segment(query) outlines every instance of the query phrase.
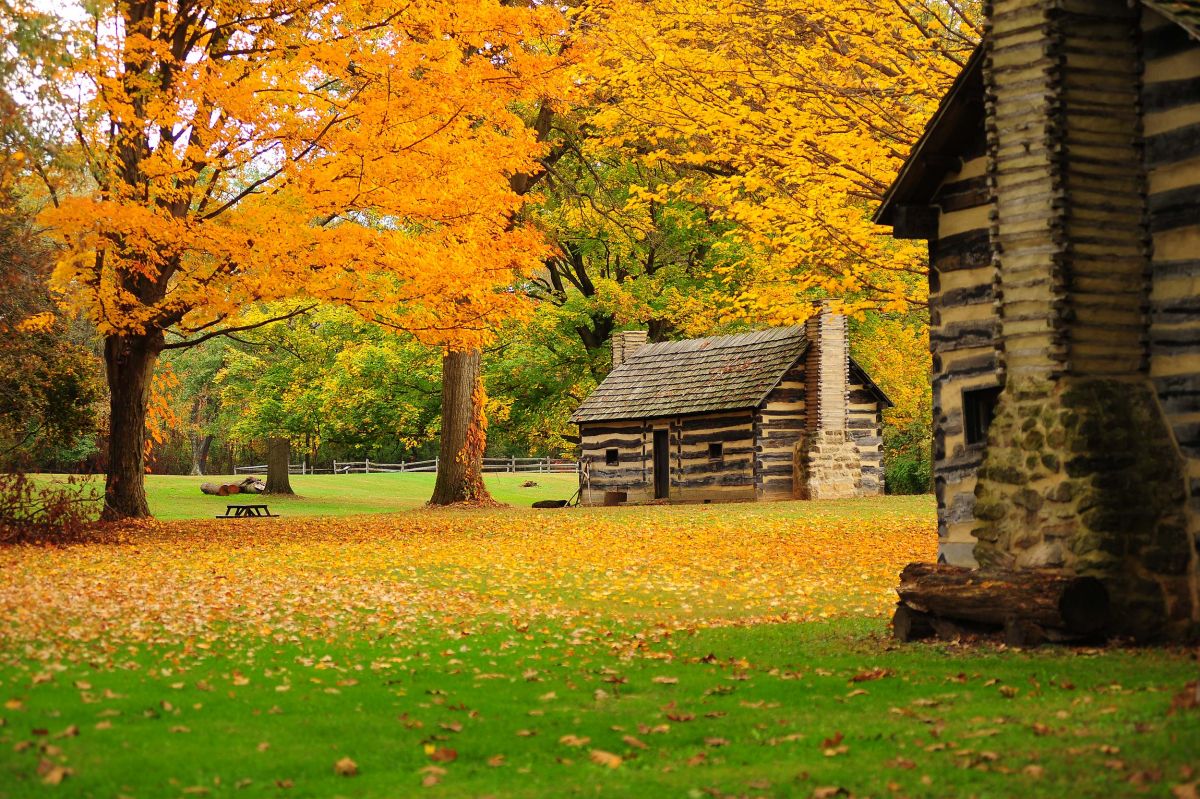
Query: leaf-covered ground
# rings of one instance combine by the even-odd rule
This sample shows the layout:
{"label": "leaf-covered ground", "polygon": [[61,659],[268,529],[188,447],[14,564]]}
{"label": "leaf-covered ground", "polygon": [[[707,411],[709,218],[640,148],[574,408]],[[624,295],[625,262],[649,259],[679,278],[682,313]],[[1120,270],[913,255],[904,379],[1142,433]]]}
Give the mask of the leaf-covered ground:
{"label": "leaf-covered ground", "polygon": [[112,532],[106,542],[61,549],[0,549],[0,796],[335,796],[832,796],[837,788],[858,796],[1167,795],[1200,779],[1200,716],[1185,690],[1197,671],[1193,652],[1165,650],[1011,652],[995,647],[891,644],[884,625],[897,573],[907,560],[932,558],[935,535],[929,498],[892,498],[874,501],[572,510],[418,511],[392,516],[211,522],[159,522]]}

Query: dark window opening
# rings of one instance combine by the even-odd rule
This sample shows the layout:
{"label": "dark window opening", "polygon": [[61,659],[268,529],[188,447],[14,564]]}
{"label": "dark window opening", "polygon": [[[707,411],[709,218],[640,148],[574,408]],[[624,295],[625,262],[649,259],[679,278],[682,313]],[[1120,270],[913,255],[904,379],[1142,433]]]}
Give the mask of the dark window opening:
{"label": "dark window opening", "polygon": [[619,465],[619,450],[614,448],[612,449],[607,449],[605,459],[606,465],[613,466]]}
{"label": "dark window opening", "polygon": [[708,458],[711,460],[719,460],[723,458],[723,444],[718,442],[719,443],[710,443],[708,446]]}
{"label": "dark window opening", "polygon": [[1002,387],[989,387],[978,389],[964,390],[962,394],[965,439],[968,445],[980,444],[986,442],[987,431],[992,421]]}

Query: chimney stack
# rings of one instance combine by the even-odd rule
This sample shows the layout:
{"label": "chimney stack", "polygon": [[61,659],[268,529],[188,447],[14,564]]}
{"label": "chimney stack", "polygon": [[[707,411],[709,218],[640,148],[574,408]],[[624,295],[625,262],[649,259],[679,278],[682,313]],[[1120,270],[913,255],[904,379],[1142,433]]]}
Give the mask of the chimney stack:
{"label": "chimney stack", "polygon": [[847,319],[844,315],[830,312],[828,302],[822,302],[817,313],[806,321],[806,330],[809,352],[806,361],[806,387],[807,429],[812,432],[836,430],[841,431],[847,428],[848,365],[849,351]]}
{"label": "chimney stack", "polygon": [[793,496],[798,499],[835,499],[861,496],[861,461],[857,446],[848,429],[848,387],[849,349],[847,320],[844,315],[831,312],[823,301],[817,313],[806,322],[807,353],[805,359],[805,393],[806,429],[796,445],[793,457]]}
{"label": "chimney stack", "polygon": [[612,336],[612,365],[614,369],[621,365],[625,360],[647,343],[648,331],[644,330],[616,331]]}

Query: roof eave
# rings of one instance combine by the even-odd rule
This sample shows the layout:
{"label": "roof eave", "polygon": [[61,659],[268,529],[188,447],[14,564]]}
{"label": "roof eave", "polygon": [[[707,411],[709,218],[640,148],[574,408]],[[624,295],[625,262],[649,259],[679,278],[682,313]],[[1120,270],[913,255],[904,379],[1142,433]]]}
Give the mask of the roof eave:
{"label": "roof eave", "polygon": [[1189,12],[1196,14],[1195,18],[1188,16],[1181,15],[1175,7],[1176,3],[1164,3],[1157,0],[1142,0],[1143,4],[1152,8],[1157,12],[1189,33],[1194,38],[1200,41],[1200,2],[1193,2],[1194,9]]}
{"label": "roof eave", "polygon": [[924,169],[930,166],[935,157],[933,150],[942,143],[944,127],[958,112],[958,102],[972,81],[976,70],[981,70],[984,49],[981,44],[974,51],[940,103],[938,108],[884,195],[872,219],[875,224],[889,226],[894,225],[897,208],[912,199],[921,182]]}

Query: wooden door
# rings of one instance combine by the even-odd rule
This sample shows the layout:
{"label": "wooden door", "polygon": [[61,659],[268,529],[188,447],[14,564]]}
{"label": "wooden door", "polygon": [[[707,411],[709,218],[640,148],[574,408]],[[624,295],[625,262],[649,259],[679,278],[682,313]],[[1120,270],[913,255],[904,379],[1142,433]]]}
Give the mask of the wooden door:
{"label": "wooden door", "polygon": [[668,430],[654,430],[653,439],[653,463],[654,495],[656,499],[664,499],[669,498],[670,480],[670,468],[669,435]]}

